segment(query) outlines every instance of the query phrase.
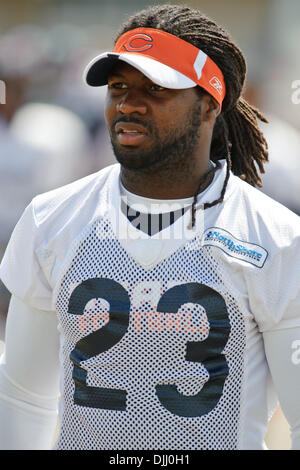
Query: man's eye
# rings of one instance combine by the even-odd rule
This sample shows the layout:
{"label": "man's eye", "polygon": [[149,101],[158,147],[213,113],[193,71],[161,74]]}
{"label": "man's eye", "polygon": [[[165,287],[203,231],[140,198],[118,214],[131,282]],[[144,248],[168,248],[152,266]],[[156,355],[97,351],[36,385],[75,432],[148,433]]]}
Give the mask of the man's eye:
{"label": "man's eye", "polygon": [[111,83],[108,83],[109,88],[116,89],[126,89],[127,87],[127,85],[123,82],[115,82]]}
{"label": "man's eye", "polygon": [[156,84],[152,84],[150,87],[151,91],[152,91],[158,92],[163,91],[167,89],[163,87]]}

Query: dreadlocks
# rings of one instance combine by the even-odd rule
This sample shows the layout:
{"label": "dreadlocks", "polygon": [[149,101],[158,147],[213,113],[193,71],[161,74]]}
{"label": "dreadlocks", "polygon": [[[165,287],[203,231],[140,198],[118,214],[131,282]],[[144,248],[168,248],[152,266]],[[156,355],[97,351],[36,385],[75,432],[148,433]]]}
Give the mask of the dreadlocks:
{"label": "dreadlocks", "polygon": [[[210,154],[211,160],[216,163],[225,157],[227,161],[227,172],[220,198],[204,205],[204,209],[223,201],[231,169],[233,173],[252,185],[261,187],[262,183],[258,171],[264,174],[264,163],[268,160],[267,143],[258,126],[257,119],[268,122],[261,112],[241,97],[246,75],[246,62],[243,54],[226,31],[202,13],[187,6],[171,5],[161,5],[148,8],[130,17],[122,26],[117,36],[116,40],[124,33],[132,29],[140,27],[160,29],[176,36],[192,44],[203,51],[216,63],[223,73],[226,87],[226,94],[222,106],[222,113],[217,117],[213,133]],[[195,194],[192,212],[193,226],[195,217],[195,207],[198,193],[209,175],[204,175]]]}

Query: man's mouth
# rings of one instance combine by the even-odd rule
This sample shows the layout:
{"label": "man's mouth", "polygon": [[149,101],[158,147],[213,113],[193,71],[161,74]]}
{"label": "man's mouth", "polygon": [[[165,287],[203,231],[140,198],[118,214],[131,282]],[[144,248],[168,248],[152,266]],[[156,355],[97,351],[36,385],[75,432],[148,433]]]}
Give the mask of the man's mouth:
{"label": "man's mouth", "polygon": [[141,124],[122,122],[118,122],[115,126],[115,130],[117,137],[118,142],[122,145],[127,146],[136,146],[141,144],[147,137],[147,130]]}

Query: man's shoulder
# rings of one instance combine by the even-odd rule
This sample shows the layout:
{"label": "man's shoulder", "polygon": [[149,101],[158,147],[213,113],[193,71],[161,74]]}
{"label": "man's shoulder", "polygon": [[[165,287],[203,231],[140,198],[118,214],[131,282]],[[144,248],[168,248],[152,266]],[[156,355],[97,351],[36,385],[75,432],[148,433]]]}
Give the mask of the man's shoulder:
{"label": "man's shoulder", "polygon": [[236,183],[238,187],[236,202],[240,217],[243,222],[247,221],[247,225],[254,231],[259,231],[261,235],[265,234],[273,239],[280,238],[287,241],[296,238],[300,238],[300,217],[285,206],[279,202],[268,196],[258,189],[236,177]]}
{"label": "man's shoulder", "polygon": [[225,230],[238,240],[255,244],[262,247],[269,252],[275,254],[286,248],[290,250],[292,246],[296,247],[300,247],[300,217],[286,207],[265,194],[260,190],[247,183],[236,176],[232,175],[229,185],[227,195],[217,211],[217,215],[216,219],[212,221],[215,226]]}
{"label": "man's shoulder", "polygon": [[[248,201],[249,207],[254,209],[256,211],[272,218],[274,215],[277,219],[277,214],[280,214],[283,218],[286,221],[290,220],[295,223],[300,223],[300,217],[284,205],[278,201],[264,193],[261,189],[256,188],[240,179],[236,177],[240,188],[240,190],[243,194],[246,201]],[[288,192],[288,186],[287,189]]]}
{"label": "man's shoulder", "polygon": [[86,209],[89,202],[97,199],[101,199],[102,194],[106,187],[108,181],[111,176],[119,172],[119,164],[113,164],[97,172],[84,177],[71,183],[38,195],[33,199],[32,203],[35,219],[37,226],[43,225],[50,220],[66,216],[69,214],[75,214]]}

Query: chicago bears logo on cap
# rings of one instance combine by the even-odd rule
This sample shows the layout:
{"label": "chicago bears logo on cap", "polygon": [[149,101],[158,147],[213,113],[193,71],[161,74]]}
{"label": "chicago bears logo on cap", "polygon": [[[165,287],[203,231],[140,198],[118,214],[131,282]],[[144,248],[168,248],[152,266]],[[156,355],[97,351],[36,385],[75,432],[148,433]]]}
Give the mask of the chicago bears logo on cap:
{"label": "chicago bears logo on cap", "polygon": [[123,45],[124,48],[129,52],[144,52],[149,49],[152,48],[153,44],[149,44],[153,42],[153,41],[152,37],[146,34],[135,34],[135,35],[128,39]]}

